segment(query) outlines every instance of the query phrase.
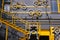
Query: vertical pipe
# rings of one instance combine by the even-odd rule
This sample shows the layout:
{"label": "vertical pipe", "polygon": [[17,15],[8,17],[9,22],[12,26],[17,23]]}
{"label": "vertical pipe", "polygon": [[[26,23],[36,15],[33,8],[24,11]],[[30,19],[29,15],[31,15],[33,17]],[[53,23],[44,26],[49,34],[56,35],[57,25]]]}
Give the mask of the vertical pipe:
{"label": "vertical pipe", "polygon": [[54,40],[54,32],[53,34],[54,30],[54,27],[51,26],[50,29],[50,39],[53,40]]}
{"label": "vertical pipe", "polygon": [[4,0],[2,0],[2,13],[4,9]]}
{"label": "vertical pipe", "polygon": [[51,9],[53,13],[57,12],[58,10],[57,5],[57,1],[55,0],[51,0]]}
{"label": "vertical pipe", "polygon": [[58,12],[59,14],[60,12],[60,1],[58,0],[57,0]]}
{"label": "vertical pipe", "polygon": [[8,40],[8,26],[6,24],[6,39],[4,40]]}

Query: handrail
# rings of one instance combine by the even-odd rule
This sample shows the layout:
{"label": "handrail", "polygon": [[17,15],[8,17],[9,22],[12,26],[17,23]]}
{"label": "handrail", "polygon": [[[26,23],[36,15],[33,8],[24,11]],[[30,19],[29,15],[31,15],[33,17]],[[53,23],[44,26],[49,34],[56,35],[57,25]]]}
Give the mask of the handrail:
{"label": "handrail", "polygon": [[[9,13],[12,14],[17,14],[15,13],[22,14],[31,14],[29,13],[33,14],[31,13],[36,13],[36,11],[32,12],[24,12],[26,11],[20,12],[21,11],[17,12],[18,11],[12,11],[8,12],[4,11],[5,12],[9,14]],[[43,14],[47,12],[40,12],[38,13],[43,13]],[[52,12],[48,12],[46,13],[50,13]]]}
{"label": "handrail", "polygon": [[20,27],[16,26],[16,25],[11,23],[6,20],[5,20],[2,18],[0,18],[0,22],[4,23],[5,24],[14,29],[25,34],[29,33],[28,32],[28,31],[25,30]]}
{"label": "handrail", "polygon": [[[12,7],[10,8],[16,7],[25,8],[23,7],[31,8],[40,7],[38,8],[43,7],[45,6],[27,6],[15,5],[16,6],[13,5],[9,7]],[[46,7],[51,7],[49,6],[48,6]]]}

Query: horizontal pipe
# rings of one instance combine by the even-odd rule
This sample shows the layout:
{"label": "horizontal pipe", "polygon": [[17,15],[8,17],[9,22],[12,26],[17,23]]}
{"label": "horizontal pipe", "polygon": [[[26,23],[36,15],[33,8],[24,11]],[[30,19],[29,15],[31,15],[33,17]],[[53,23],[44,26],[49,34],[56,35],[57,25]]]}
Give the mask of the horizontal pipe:
{"label": "horizontal pipe", "polygon": [[[33,8],[40,7],[38,8],[43,7],[45,6],[23,6],[19,5],[13,6],[14,5],[10,6],[11,8],[18,7],[22,8],[25,7],[29,8]],[[50,9],[50,6],[46,6],[49,7]]]}
{"label": "horizontal pipe", "polygon": [[[31,12],[23,12],[25,11],[22,12],[18,11],[20,12],[15,11],[11,11],[9,12],[3,11],[9,14],[11,13],[14,14],[18,13],[23,14],[25,14],[32,13],[30,14],[35,13],[47,13],[45,12],[35,12],[37,11]],[[46,12],[49,13],[51,14],[51,12]]]}

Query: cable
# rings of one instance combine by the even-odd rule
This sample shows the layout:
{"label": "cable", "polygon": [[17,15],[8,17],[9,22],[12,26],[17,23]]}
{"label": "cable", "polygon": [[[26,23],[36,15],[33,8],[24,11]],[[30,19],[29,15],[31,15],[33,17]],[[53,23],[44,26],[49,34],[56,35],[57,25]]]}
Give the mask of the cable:
{"label": "cable", "polygon": [[[47,13],[47,6],[48,6],[46,1],[46,6],[45,7],[46,8],[46,15],[47,15],[49,22],[49,27],[50,27],[50,19],[48,13]],[[46,0],[47,1],[47,0]]]}

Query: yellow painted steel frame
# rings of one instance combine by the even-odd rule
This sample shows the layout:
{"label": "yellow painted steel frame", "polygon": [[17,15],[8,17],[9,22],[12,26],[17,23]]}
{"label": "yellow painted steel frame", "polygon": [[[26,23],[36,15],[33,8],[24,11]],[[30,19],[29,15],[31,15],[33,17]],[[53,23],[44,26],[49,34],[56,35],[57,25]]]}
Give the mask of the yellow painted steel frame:
{"label": "yellow painted steel frame", "polygon": [[[51,26],[49,30],[47,30],[41,29],[41,26],[39,22],[30,22],[29,25],[31,24],[38,25],[36,26],[37,28],[37,32],[39,35],[39,39],[41,35],[42,36],[49,36],[49,40],[54,40],[54,32],[53,34],[54,30],[54,27]],[[34,33],[33,33],[31,34],[36,34]],[[28,25],[28,27],[29,27],[29,26]]]}
{"label": "yellow painted steel frame", "polygon": [[[26,36],[22,38],[26,39],[27,35],[28,33],[29,35],[29,32],[25,30],[20,27],[19,27],[12,23],[8,22],[8,21],[1,18],[0,17],[0,22],[4,23],[5,25],[6,23],[6,38],[4,39],[8,40],[8,26],[16,30],[25,34]],[[21,38],[20,37],[20,39],[21,39]]]}
{"label": "yellow painted steel frame", "polygon": [[25,30],[18,26],[16,26],[16,25],[9,22],[8,21],[1,18],[0,17],[0,22],[1,22],[7,25],[16,30],[25,34],[29,32]]}
{"label": "yellow painted steel frame", "polygon": [[8,26],[6,24],[6,36],[5,34],[6,38],[5,40],[8,40]]}
{"label": "yellow painted steel frame", "polygon": [[[32,24],[37,25],[38,31],[37,31],[40,37],[41,36],[49,36],[49,40],[54,40],[54,36],[53,31],[54,33],[53,27],[50,27],[50,30],[41,30],[41,27],[39,22],[28,22],[25,20],[27,22],[26,25],[28,28],[30,24]],[[15,25],[14,26],[15,20],[14,21],[14,14],[12,17],[13,23],[12,21],[13,24],[8,23],[10,22],[6,22],[6,20],[4,20],[0,19],[0,22],[4,22],[2,23],[6,24],[6,40],[8,40],[8,26],[12,26],[10,27],[16,30],[25,34],[27,34],[28,33],[29,35],[29,32]],[[2,0],[2,13],[4,9],[4,0]],[[35,7],[33,6],[22,6],[17,5],[17,6],[14,7]],[[18,13],[22,13],[20,12],[8,12],[8,14],[13,13],[11,14],[15,13],[13,14]],[[21,20],[23,20],[21,21],[25,23],[23,19],[19,19]],[[13,7],[11,2],[10,6]],[[22,12],[25,13],[31,13],[29,12]],[[26,38],[22,39],[20,40],[25,40]],[[60,8],[59,5],[60,5],[59,3],[58,8]],[[40,15],[38,13],[37,11],[37,15]],[[18,19],[16,16],[15,18]],[[34,11],[33,13],[35,13]],[[11,1],[12,3],[12,0]],[[60,11],[60,10],[59,9],[59,11]],[[27,36],[27,38],[28,38],[28,37]]]}
{"label": "yellow painted steel frame", "polygon": [[4,9],[4,0],[2,0],[2,10],[1,10],[3,13]]}
{"label": "yellow painted steel frame", "polygon": [[54,33],[53,35],[54,29],[53,31],[54,27],[50,27],[50,30],[42,30],[38,31],[39,36],[49,36],[49,40],[54,40]]}
{"label": "yellow painted steel frame", "polygon": [[60,13],[60,0],[57,0],[58,9],[58,13]]}
{"label": "yellow painted steel frame", "polygon": [[[54,27],[50,27],[50,30],[42,30],[40,24],[39,26],[39,22],[30,22],[29,24],[33,23],[33,24],[37,25],[38,30],[37,28],[38,31],[37,31],[40,37],[41,36],[49,36],[49,40],[54,40],[54,36],[53,31],[54,33]],[[6,40],[9,38],[7,38],[8,34],[8,26],[12,26],[10,27],[16,30],[25,34],[29,34],[29,32],[19,27],[8,22],[6,20],[0,19],[0,22],[4,23],[5,25],[6,23]],[[25,40],[26,38],[26,37],[24,38]],[[27,38],[28,38],[29,37],[27,37]]]}

